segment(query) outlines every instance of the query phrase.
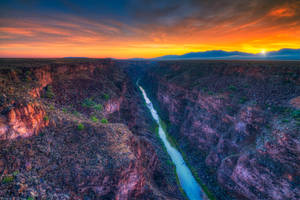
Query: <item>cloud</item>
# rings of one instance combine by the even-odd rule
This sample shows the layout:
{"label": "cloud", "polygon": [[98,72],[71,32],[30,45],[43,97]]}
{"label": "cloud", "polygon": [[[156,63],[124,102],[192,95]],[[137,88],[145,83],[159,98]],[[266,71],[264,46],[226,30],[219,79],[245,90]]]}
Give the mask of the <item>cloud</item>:
{"label": "cloud", "polygon": [[[146,53],[140,57],[149,57],[160,56],[163,49],[177,53],[182,53],[193,50],[200,51],[213,49],[236,50],[251,52],[256,52],[263,48],[271,50],[287,47],[299,47],[300,36],[300,1],[296,0],[220,0],[216,1],[208,0],[118,0],[104,1],[88,0],[84,1],[74,0],[62,0],[42,1],[32,0],[28,1],[22,0],[2,0],[0,8],[0,45],[8,47],[1,48],[0,55],[14,50],[19,52],[27,46],[27,50],[39,45],[50,46],[54,49],[62,47],[68,53],[68,47],[77,49],[77,53],[82,49],[82,55],[87,56],[86,52],[90,52],[105,49],[109,52],[116,52],[109,56],[122,57],[129,52]],[[91,55],[108,56],[102,50]],[[48,52],[52,55],[56,52]],[[32,48],[30,52],[35,52]]]}

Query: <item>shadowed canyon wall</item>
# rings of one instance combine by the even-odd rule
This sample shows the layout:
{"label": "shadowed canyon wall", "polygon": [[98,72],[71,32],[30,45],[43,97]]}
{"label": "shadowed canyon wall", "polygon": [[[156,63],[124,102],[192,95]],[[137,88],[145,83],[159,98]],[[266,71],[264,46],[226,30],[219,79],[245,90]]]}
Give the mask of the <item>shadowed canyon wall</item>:
{"label": "shadowed canyon wall", "polygon": [[142,84],[151,97],[163,119],[167,122],[169,133],[177,143],[178,147],[185,155],[186,159],[200,178],[219,199],[274,199],[278,200],[289,199],[300,199],[300,140],[299,136],[300,118],[299,102],[300,90],[300,62],[289,62],[219,61],[167,61],[159,62],[146,70]]}

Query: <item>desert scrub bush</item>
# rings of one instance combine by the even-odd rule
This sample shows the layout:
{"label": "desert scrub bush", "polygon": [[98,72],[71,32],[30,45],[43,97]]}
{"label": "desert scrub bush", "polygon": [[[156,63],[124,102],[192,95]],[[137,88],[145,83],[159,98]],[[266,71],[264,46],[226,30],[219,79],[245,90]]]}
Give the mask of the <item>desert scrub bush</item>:
{"label": "desert scrub bush", "polygon": [[49,108],[51,110],[55,110],[55,107],[52,105],[50,105]]}
{"label": "desert scrub bush", "polygon": [[46,89],[46,97],[51,99],[55,97],[55,93],[54,95],[52,87],[51,85],[48,85]]}
{"label": "desert scrub bush", "polygon": [[248,98],[246,97],[241,97],[239,101],[240,104],[243,104],[248,101]]}
{"label": "desert scrub bush", "polygon": [[82,106],[85,107],[89,107],[90,108],[94,106],[95,105],[97,104],[90,98],[87,98],[83,100],[85,101],[82,102]]}
{"label": "desert scrub bush", "polygon": [[271,111],[274,113],[280,114],[284,114],[292,112],[292,109],[287,107],[281,106],[268,106],[271,107]]}
{"label": "desert scrub bush", "polygon": [[45,121],[49,121],[49,117],[47,115],[43,117],[44,122]]}
{"label": "desert scrub bush", "polygon": [[67,109],[66,108],[62,108],[62,112],[67,113]]}
{"label": "desert scrub bush", "polygon": [[79,116],[79,112],[77,111],[73,111],[73,115],[77,117]]}
{"label": "desert scrub bush", "polygon": [[208,95],[214,95],[214,92],[210,91],[208,91]]}
{"label": "desert scrub bush", "polygon": [[109,100],[110,98],[111,97],[107,94],[105,93],[104,92],[103,97],[105,100]]}
{"label": "desert scrub bush", "polygon": [[106,124],[108,123],[108,120],[106,118],[102,118],[101,121],[101,123]]}
{"label": "desert scrub bush", "polygon": [[292,116],[295,120],[300,121],[300,109],[296,110],[295,109],[292,113]]}
{"label": "desert scrub bush", "polygon": [[103,108],[104,107],[100,104],[96,104],[96,102],[94,102],[91,98],[87,98],[83,101],[82,106],[85,107],[92,108],[96,110],[101,111]]}
{"label": "desert scrub bush", "polygon": [[14,178],[13,176],[9,175],[7,176],[5,176],[2,181],[3,184],[5,184],[13,182]]}
{"label": "desert scrub bush", "polygon": [[283,119],[282,121],[281,119],[281,122],[286,123],[291,122],[287,119]]}
{"label": "desert scrub bush", "polygon": [[98,122],[99,120],[96,116],[92,116],[91,119],[93,122]]}
{"label": "desert scrub bush", "polygon": [[80,131],[84,130],[85,127],[84,126],[82,123],[80,123],[77,125],[77,129]]}
{"label": "desert scrub bush", "polygon": [[234,85],[230,85],[229,84],[228,89],[232,91],[236,91],[237,89]]}
{"label": "desert scrub bush", "polygon": [[101,104],[97,104],[93,106],[94,109],[100,111],[104,108],[103,107]]}

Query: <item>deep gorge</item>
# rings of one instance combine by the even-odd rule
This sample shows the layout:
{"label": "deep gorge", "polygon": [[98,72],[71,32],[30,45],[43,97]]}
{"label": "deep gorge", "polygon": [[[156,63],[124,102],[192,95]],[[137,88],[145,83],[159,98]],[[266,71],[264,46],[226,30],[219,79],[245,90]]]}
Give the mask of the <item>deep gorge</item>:
{"label": "deep gorge", "polygon": [[172,140],[197,178],[216,199],[300,199],[300,193],[300,152],[299,125],[300,67],[298,62],[210,61],[166,61],[162,62],[142,61],[129,61],[89,59],[24,59],[2,59],[0,70],[0,113],[0,173],[1,177],[0,198],[74,199],[185,199],[175,175],[175,168],[155,132],[157,126],[146,106],[135,82],[139,79],[161,117],[166,123],[166,128]]}

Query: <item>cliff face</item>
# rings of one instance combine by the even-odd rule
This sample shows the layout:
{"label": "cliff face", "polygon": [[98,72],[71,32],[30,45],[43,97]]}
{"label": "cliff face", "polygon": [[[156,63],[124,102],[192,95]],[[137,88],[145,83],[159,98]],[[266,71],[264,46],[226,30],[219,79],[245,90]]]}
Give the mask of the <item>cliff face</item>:
{"label": "cliff face", "polygon": [[299,107],[297,107],[297,100],[300,95],[300,68],[299,63],[287,62],[207,62],[193,61],[173,62],[161,62],[146,71],[143,84],[160,111],[160,115],[168,122],[168,129],[170,134],[178,143],[179,148],[185,153],[188,161],[196,170],[198,175],[218,199],[300,199],[300,173]]}
{"label": "cliff face", "polygon": [[1,177],[0,192],[0,198],[17,198],[62,199],[183,199],[182,195],[177,186],[173,168],[169,163],[169,159],[163,151],[158,140],[153,133],[154,125],[137,91],[127,75],[112,60],[90,60],[84,61],[62,60],[10,60],[2,62],[0,70],[0,88],[1,92],[0,101],[0,173]]}

